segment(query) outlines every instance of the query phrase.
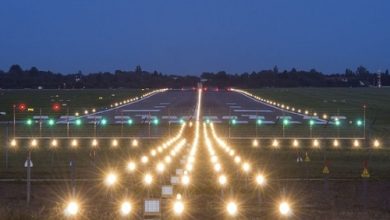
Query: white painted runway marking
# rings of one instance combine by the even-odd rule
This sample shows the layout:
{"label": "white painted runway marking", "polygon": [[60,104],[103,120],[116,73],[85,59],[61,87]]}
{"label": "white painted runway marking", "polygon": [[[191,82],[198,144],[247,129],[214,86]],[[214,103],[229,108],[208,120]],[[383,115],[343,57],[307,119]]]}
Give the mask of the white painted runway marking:
{"label": "white painted runway marking", "polygon": [[203,119],[210,119],[211,120],[218,119],[218,116],[203,116]]}
{"label": "white painted runway marking", "polygon": [[319,119],[319,117],[317,116],[305,116],[302,118],[306,120],[309,119]]}
{"label": "white painted runway marking", "polygon": [[230,108],[235,109],[241,108],[241,106],[230,106]]}
{"label": "white painted runway marking", "polygon": [[76,116],[60,116],[60,119],[68,120],[66,119],[71,120],[77,119],[76,118]]}
{"label": "white painted runway marking", "polygon": [[166,120],[169,119],[176,119],[179,117],[175,116],[162,116],[161,118]]}
{"label": "white painted runway marking", "polygon": [[165,108],[167,106],[154,106],[154,108]]}
{"label": "white painted runway marking", "polygon": [[331,119],[336,120],[345,120],[346,118],[346,116],[331,116]]}
{"label": "white painted runway marking", "polygon": [[164,102],[160,103],[160,105],[169,105],[171,103],[167,102]]}
{"label": "white painted runway marking", "polygon": [[172,124],[179,124],[182,122],[179,120],[169,120],[168,122]]}
{"label": "white painted runway marking", "polygon": [[115,121],[115,124],[124,124],[128,122],[126,121],[122,121],[124,120],[120,121]]}
{"label": "white painted runway marking", "polygon": [[114,116],[114,119],[128,119],[131,117],[127,116]]}
{"label": "white painted runway marking", "polygon": [[226,105],[236,105],[236,103],[235,103],[229,102],[231,103],[226,103]]}
{"label": "white painted runway marking", "polygon": [[240,116],[244,117],[248,117],[248,118],[253,120],[258,119],[264,119],[264,116],[250,115],[248,115],[244,114]]}
{"label": "white painted runway marking", "polygon": [[[59,121],[55,124],[67,124],[68,122],[66,121]],[[69,124],[75,124],[73,123],[75,122],[69,121]]]}
{"label": "white painted runway marking", "polygon": [[139,110],[131,109],[125,109],[127,110],[123,110],[123,112],[158,112],[161,110],[159,109],[137,109]]}
{"label": "white painted runway marking", "polygon": [[235,119],[238,117],[236,116],[222,116],[222,119],[226,120]]}
{"label": "white painted runway marking", "polygon": [[50,117],[46,116],[33,116],[33,119],[47,119]]}
{"label": "white painted runway marking", "polygon": [[255,112],[270,113],[274,111],[270,110],[260,110],[246,109],[237,109],[233,111],[238,112]]}

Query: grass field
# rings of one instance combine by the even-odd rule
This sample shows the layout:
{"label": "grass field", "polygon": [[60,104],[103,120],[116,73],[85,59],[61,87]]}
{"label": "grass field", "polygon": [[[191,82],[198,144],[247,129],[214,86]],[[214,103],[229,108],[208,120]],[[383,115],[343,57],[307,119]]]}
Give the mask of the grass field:
{"label": "grass field", "polygon": [[[197,157],[199,161],[193,175],[194,186],[184,192],[189,198],[188,207],[192,207],[188,215],[200,219],[227,219],[223,214],[223,201],[232,196],[242,202],[242,214],[239,219],[275,219],[274,204],[286,189],[289,198],[295,202],[296,219],[389,219],[390,202],[389,193],[390,175],[388,171],[390,166],[390,152],[387,145],[380,149],[366,148],[353,148],[350,143],[343,142],[338,149],[323,145],[316,149],[309,146],[309,142],[298,148],[291,148],[291,140],[281,141],[279,148],[270,147],[270,142],[261,141],[259,147],[253,148],[250,140],[230,139],[225,140],[244,158],[267,175],[269,182],[261,195],[262,199],[259,206],[258,192],[225,151],[220,148],[215,148],[227,173],[232,180],[228,188],[223,193],[215,183],[215,175],[202,137]],[[159,197],[162,184],[169,184],[169,177],[175,173],[175,169],[184,166],[179,159],[188,153],[189,148],[178,155],[164,175],[158,177],[158,182],[149,190],[142,185],[142,173],[155,169],[148,166],[140,168],[134,176],[128,174],[125,170],[126,163],[131,158],[138,158],[160,144],[163,140],[142,140],[139,147],[131,147],[128,139],[120,143],[118,148],[110,148],[110,139],[99,141],[99,147],[91,148],[91,140],[80,141],[80,146],[75,150],[69,149],[69,141],[60,141],[58,148],[54,149],[46,145],[40,146],[32,151],[33,164],[32,179],[48,178],[50,180],[32,182],[32,198],[30,207],[26,207],[26,169],[23,165],[27,155],[26,143],[17,148],[5,151],[6,147],[1,147],[0,172],[0,180],[11,178],[0,183],[0,205],[0,219],[63,219],[63,199],[70,194],[71,189],[69,160],[73,160],[76,165],[75,172],[77,191],[84,200],[84,208],[89,211],[80,219],[119,219],[116,214],[118,201],[128,193],[135,203],[134,216],[137,220],[142,218],[142,199],[149,197]],[[287,104],[305,107],[315,106],[318,113],[332,114],[331,108],[337,108],[340,113],[352,118],[359,117],[361,103],[367,102],[367,114],[371,132],[383,132],[383,139],[388,134],[389,120],[384,111],[388,111],[390,104],[375,99],[376,91],[389,98],[388,89],[330,89],[331,93],[324,89],[310,88],[304,89],[291,89],[259,89],[252,92],[265,97],[283,101]],[[98,129],[96,137],[117,137],[122,131],[124,137],[147,135],[148,125],[135,125],[122,129],[117,124]],[[111,193],[103,183],[104,172],[111,168],[117,170],[120,175],[121,184]],[[90,125],[83,125],[79,128],[73,126],[70,135],[91,136],[94,128]],[[236,125],[232,130],[233,136],[244,132],[252,137],[255,133],[255,126]],[[28,137],[38,137],[38,129],[24,126],[18,129],[18,134]],[[51,137],[65,132],[63,125],[52,129],[45,127],[41,135]],[[165,123],[152,128],[152,136],[169,136]],[[222,137],[226,137],[229,129],[227,124],[215,125],[218,134]],[[368,167],[371,178],[361,178],[364,161],[368,161]],[[163,209],[165,219],[173,219],[169,214],[169,199],[164,201]],[[280,127],[259,128],[260,132],[281,131]],[[298,127],[290,127],[285,136],[293,136]],[[191,142],[194,130],[190,130],[183,135]],[[298,155],[305,159],[306,153],[311,162],[297,162]],[[327,161],[331,174],[323,174],[323,168]],[[4,167],[6,152],[8,157],[8,168]],[[313,134],[322,133],[321,129],[316,129]],[[172,126],[172,134],[179,129]],[[62,182],[52,182],[60,179],[68,179]],[[89,99],[83,96],[74,96],[81,99]],[[101,95],[94,92],[93,98]],[[111,91],[104,91],[110,97]],[[335,102],[332,97],[339,97]],[[289,99],[298,101],[291,103]],[[360,135],[360,130],[355,134]]]}
{"label": "grass field", "polygon": [[385,136],[390,133],[390,118],[388,114],[390,111],[390,88],[313,88],[265,88],[263,89],[248,90],[248,91],[261,97],[289,105],[296,108],[307,109],[312,112],[317,112],[319,116],[326,114],[330,116],[333,115],[342,115],[347,116],[349,120],[354,121],[358,119],[362,119],[364,115],[363,110],[363,106],[366,105],[366,124],[369,131],[376,135]]}
{"label": "grass field", "polygon": [[[197,157],[198,161],[193,176],[194,185],[185,192],[188,203],[189,215],[198,219],[229,219],[221,213],[225,201],[232,196],[242,202],[240,219],[275,219],[274,204],[285,189],[288,193],[288,197],[295,202],[296,219],[367,219],[367,214],[364,210],[369,208],[371,217],[378,219],[385,219],[389,217],[388,209],[390,200],[386,195],[389,191],[388,186],[390,176],[388,172],[390,151],[384,149],[377,150],[369,149],[331,149],[303,147],[298,149],[282,144],[278,150],[267,146],[252,148],[249,140],[226,140],[245,160],[252,162],[252,167],[258,167],[266,174],[269,181],[261,196],[263,201],[258,205],[258,192],[252,188],[252,183],[237,167],[225,151],[215,145],[216,152],[230,179],[229,188],[222,193],[220,188],[215,183],[215,176],[204,142],[201,138]],[[137,149],[124,145],[114,149],[106,145],[97,148],[95,159],[91,158],[92,149],[89,143],[81,144],[79,149],[73,151],[63,145],[55,150],[45,147],[40,147],[32,152],[33,161],[32,178],[66,179],[71,177],[69,162],[72,158],[76,165],[76,179],[90,178],[88,181],[77,181],[76,187],[87,211],[82,219],[116,219],[117,202],[128,193],[134,203],[134,217],[142,220],[142,198],[159,197],[161,185],[169,183],[169,176],[175,174],[175,168],[183,166],[178,159],[189,152],[184,150],[172,163],[166,174],[158,178],[158,182],[149,190],[142,185],[142,172],[149,171],[154,167],[140,167],[139,172],[133,176],[125,172],[126,162],[131,158],[138,158],[151,148],[160,144],[161,140],[143,141]],[[9,152],[10,163],[8,170],[1,166],[0,172],[1,178],[15,178],[16,182],[2,182],[0,202],[8,205],[0,207],[0,217],[19,219],[62,219],[62,202],[71,191],[71,181],[57,182],[44,181],[32,183],[32,201],[30,208],[26,208],[26,184],[23,180],[26,176],[26,169],[22,166],[27,154],[26,149],[21,148]],[[117,170],[120,175],[121,184],[111,193],[103,183],[104,172],[111,168]],[[368,163],[371,178],[365,180],[360,177],[365,159]],[[165,199],[163,207],[165,219],[174,219],[169,217],[170,209],[169,205],[170,199]],[[307,151],[310,162],[297,163],[296,159],[299,152],[303,157]],[[329,161],[330,174],[326,176],[322,173],[325,160]],[[227,129],[222,125],[216,125],[217,132],[221,134]],[[188,131],[185,136],[188,140],[192,140],[192,132]],[[368,195],[364,196],[363,187],[366,183]]]}
{"label": "grass field", "polygon": [[25,103],[28,108],[34,108],[35,114],[38,114],[40,109],[42,109],[42,114],[53,114],[52,108],[52,103],[58,103],[62,104],[62,111],[59,113],[65,114],[68,108],[71,114],[77,111],[81,112],[87,108],[90,109],[95,108],[108,107],[113,103],[122,101],[125,99],[132,98],[148,92],[148,91],[132,89],[115,89],[111,90],[105,89],[91,89],[85,90],[81,89],[69,90],[34,90],[27,89],[23,90],[0,90],[0,112],[6,112],[7,116],[1,116],[0,120],[10,119],[12,118],[13,106],[14,104]]}

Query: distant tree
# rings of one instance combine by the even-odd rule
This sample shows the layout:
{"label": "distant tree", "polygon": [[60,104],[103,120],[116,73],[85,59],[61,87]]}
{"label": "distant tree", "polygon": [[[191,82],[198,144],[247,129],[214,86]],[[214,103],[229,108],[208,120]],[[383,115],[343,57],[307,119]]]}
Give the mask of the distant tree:
{"label": "distant tree", "polygon": [[140,65],[137,65],[135,69],[135,72],[138,73],[142,73],[142,69]]}
{"label": "distant tree", "polygon": [[356,71],[356,74],[361,77],[365,77],[365,76],[369,75],[369,71],[364,67],[363,66],[359,66]]}
{"label": "distant tree", "polygon": [[19,74],[23,73],[23,71],[21,67],[19,65],[15,64],[11,66],[9,70],[9,73],[14,74]]}
{"label": "distant tree", "polygon": [[354,72],[350,69],[347,68],[345,71],[345,75],[346,77],[350,77],[354,76]]}
{"label": "distant tree", "polygon": [[387,69],[386,68],[385,75],[389,75],[389,70]]}
{"label": "distant tree", "polygon": [[28,72],[32,77],[35,77],[39,75],[39,71],[36,67],[32,67]]}
{"label": "distant tree", "polygon": [[[192,87],[200,80],[204,80],[205,86],[227,87],[232,86],[244,88],[275,87],[303,87],[307,86],[330,87],[354,87],[371,85],[376,80],[377,74],[372,74],[365,68],[361,66],[356,69],[356,75],[351,69],[346,69],[344,74],[333,74],[331,75],[323,74],[314,69],[307,71],[301,70],[297,71],[294,67],[289,71],[285,70],[282,72],[278,70],[277,66],[270,70],[254,71],[250,73],[232,74],[222,71],[216,73],[210,72],[203,72],[200,77],[194,76],[167,75],[156,71],[151,72],[143,71],[139,65],[132,71],[117,70],[113,73],[108,72],[90,73],[84,75],[81,71],[75,74],[62,75],[53,73],[49,71],[40,71],[35,66],[24,72],[20,66],[15,64],[11,66],[8,72],[2,73],[0,70],[0,88],[36,88],[39,86],[46,88],[102,88],[154,88],[169,87],[173,88]],[[390,80],[389,71],[387,70],[382,75],[382,85],[390,85]]]}
{"label": "distant tree", "polygon": [[276,64],[273,68],[273,72],[276,73],[280,72],[279,71],[277,66]]}

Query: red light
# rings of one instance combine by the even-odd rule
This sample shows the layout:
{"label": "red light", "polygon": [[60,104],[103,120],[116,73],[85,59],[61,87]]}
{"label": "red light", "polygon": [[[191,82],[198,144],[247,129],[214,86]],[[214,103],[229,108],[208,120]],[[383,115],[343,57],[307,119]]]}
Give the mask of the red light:
{"label": "red light", "polygon": [[60,111],[61,107],[59,103],[54,103],[52,106],[52,110],[55,111]]}
{"label": "red light", "polygon": [[21,102],[18,106],[18,110],[21,111],[25,111],[27,108],[26,104],[22,103]]}

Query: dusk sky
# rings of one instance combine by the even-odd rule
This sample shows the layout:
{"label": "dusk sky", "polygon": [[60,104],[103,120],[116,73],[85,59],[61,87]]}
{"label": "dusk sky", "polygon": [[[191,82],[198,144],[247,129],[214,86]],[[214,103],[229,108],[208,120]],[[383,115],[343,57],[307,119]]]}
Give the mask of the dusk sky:
{"label": "dusk sky", "polygon": [[203,72],[224,70],[233,73],[238,73],[269,69],[276,65],[282,70],[294,68],[307,70],[314,68],[325,73],[342,72],[348,67],[354,69],[361,64],[372,71],[384,70],[390,67],[390,0],[332,0],[320,1],[298,0],[198,0],[194,1],[180,0],[112,0],[72,0],[64,1],[42,0],[5,0],[0,2],[0,69],[7,70],[13,64],[19,64],[25,69],[35,66],[43,70],[66,73],[74,73],[80,70],[86,73],[92,72],[121,70],[133,70],[138,63],[145,70],[157,70],[164,73],[183,74],[199,74]]}

